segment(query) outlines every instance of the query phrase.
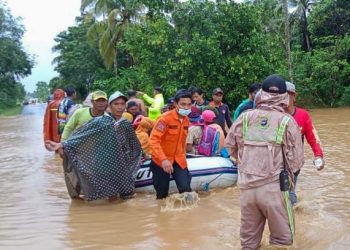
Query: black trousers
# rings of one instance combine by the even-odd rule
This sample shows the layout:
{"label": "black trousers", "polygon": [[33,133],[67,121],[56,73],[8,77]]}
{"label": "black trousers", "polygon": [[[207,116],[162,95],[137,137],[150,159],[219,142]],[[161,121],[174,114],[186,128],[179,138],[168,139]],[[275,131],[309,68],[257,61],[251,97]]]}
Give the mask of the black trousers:
{"label": "black trousers", "polygon": [[[150,168],[152,172],[153,176],[152,176],[154,188],[155,188],[157,195],[157,199],[161,199],[167,197],[168,195],[169,190],[170,174],[167,173],[159,166],[153,161],[151,161]],[[190,185],[191,183],[191,175],[187,168],[183,169],[175,162],[174,161],[173,166],[174,172],[173,170],[172,176],[176,183],[179,193],[187,192],[191,192],[192,190]]]}

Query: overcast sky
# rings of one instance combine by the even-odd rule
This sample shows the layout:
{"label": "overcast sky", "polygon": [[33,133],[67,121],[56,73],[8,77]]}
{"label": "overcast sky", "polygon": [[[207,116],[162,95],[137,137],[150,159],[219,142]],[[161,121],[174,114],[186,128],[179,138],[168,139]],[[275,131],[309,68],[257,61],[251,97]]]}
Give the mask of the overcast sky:
{"label": "overcast sky", "polygon": [[32,75],[21,80],[25,87],[26,91],[32,92],[36,89],[35,84],[39,81],[44,81],[48,82],[53,77],[59,75],[53,69],[54,67],[51,63],[55,56],[51,50],[55,43],[53,39],[60,32],[75,24],[75,17],[81,15],[79,10],[81,0],[5,0],[9,9],[14,17],[21,16],[23,19],[22,24],[24,24],[26,31],[23,38],[23,44],[26,51],[30,54],[35,56],[36,64],[32,71]]}

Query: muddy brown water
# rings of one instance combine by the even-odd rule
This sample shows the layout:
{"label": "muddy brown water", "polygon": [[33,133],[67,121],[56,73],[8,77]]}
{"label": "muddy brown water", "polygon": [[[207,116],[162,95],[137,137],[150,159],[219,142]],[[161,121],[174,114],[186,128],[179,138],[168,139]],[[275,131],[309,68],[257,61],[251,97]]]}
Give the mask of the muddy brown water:
{"label": "muddy brown water", "polygon": [[[163,203],[156,200],[153,194],[137,194],[135,198],[127,201],[98,204],[91,204],[80,201],[72,201],[67,194],[62,174],[61,159],[44,149],[42,141],[42,121],[43,105],[27,105],[22,116],[12,117],[0,117],[0,249],[240,249],[239,234],[240,217],[239,206],[239,190],[235,187],[219,190],[212,190],[207,194],[201,193],[198,207],[188,211],[160,213],[160,209]],[[312,156],[308,145],[306,145],[306,162],[299,179],[299,202],[295,209],[296,223],[296,237],[294,245],[289,249],[350,249],[350,115],[350,109],[324,109],[311,111],[311,114],[323,143],[326,157],[326,169],[321,172],[316,171],[312,165]],[[272,249],[268,245],[268,235],[265,231],[261,249]]]}

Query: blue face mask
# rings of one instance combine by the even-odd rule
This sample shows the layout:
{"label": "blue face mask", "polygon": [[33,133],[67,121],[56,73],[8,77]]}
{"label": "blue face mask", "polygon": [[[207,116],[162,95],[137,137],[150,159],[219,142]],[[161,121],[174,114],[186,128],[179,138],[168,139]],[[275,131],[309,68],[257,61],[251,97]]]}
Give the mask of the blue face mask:
{"label": "blue face mask", "polygon": [[182,116],[187,116],[191,113],[191,109],[183,109],[179,108],[178,110],[178,114]]}

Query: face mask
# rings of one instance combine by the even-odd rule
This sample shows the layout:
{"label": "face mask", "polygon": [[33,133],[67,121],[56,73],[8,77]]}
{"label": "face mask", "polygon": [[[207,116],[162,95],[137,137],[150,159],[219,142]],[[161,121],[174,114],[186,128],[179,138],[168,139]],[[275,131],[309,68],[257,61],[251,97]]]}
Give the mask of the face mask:
{"label": "face mask", "polygon": [[191,113],[191,109],[183,109],[179,108],[178,110],[178,114],[180,114],[182,116],[187,116]]}

